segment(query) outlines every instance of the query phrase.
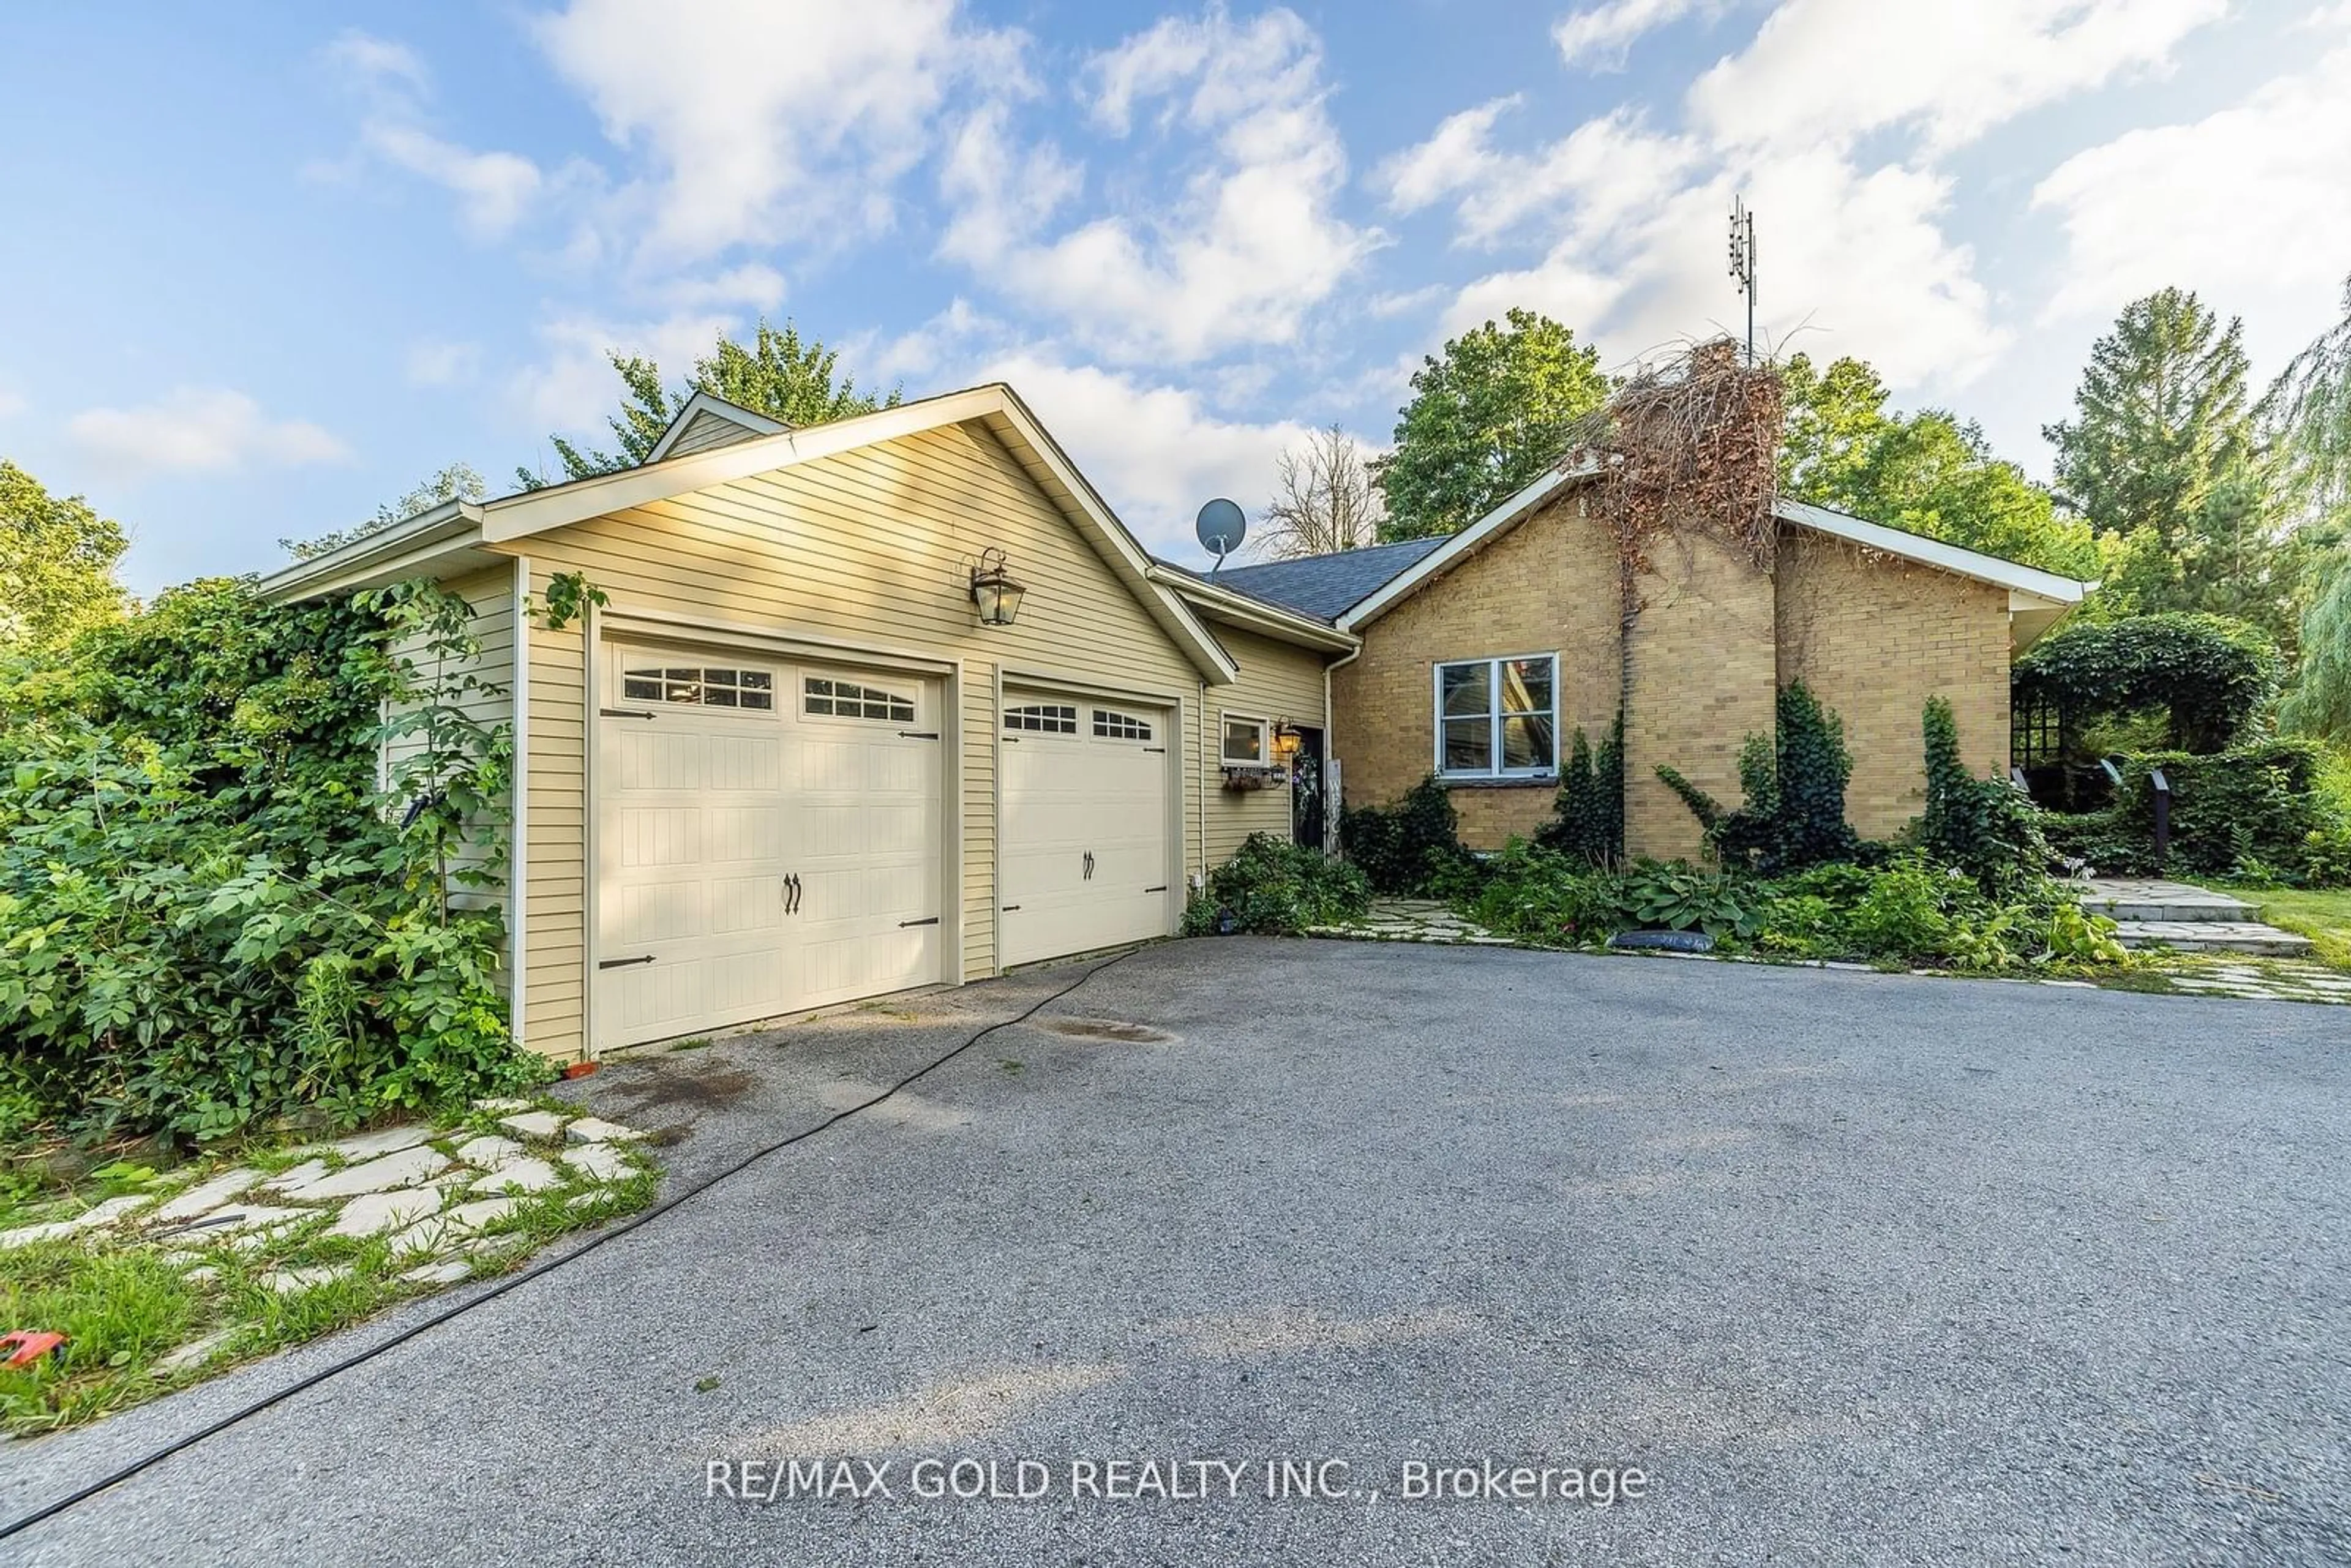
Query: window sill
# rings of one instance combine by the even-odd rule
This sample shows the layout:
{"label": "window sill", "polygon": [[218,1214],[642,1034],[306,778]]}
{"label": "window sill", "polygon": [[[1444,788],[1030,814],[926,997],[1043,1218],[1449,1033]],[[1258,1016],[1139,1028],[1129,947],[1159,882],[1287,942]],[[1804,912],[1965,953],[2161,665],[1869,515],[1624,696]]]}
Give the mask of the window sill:
{"label": "window sill", "polygon": [[1497,777],[1437,775],[1438,784],[1448,789],[1480,789],[1533,788],[1556,789],[1560,779],[1555,772],[1533,775],[1518,775]]}

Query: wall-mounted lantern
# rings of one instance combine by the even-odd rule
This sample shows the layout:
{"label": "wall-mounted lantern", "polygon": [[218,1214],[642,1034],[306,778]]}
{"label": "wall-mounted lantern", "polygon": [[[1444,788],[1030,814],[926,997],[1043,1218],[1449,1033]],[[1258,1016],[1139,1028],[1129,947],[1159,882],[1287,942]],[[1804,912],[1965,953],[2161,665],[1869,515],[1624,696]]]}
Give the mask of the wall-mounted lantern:
{"label": "wall-mounted lantern", "polygon": [[977,608],[981,623],[987,625],[1009,625],[1015,622],[1026,588],[1011,577],[1003,549],[992,548],[983,550],[971,576],[970,597]]}
{"label": "wall-mounted lantern", "polygon": [[1272,737],[1272,751],[1275,760],[1286,768],[1294,761],[1302,748],[1303,737],[1300,731],[1286,719],[1277,719]]}

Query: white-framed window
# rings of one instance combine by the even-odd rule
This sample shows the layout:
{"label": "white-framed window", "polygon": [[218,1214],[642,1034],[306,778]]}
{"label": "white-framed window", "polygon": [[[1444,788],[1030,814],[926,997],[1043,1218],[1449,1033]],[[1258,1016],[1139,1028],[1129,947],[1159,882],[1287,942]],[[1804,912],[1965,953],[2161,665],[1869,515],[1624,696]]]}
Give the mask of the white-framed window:
{"label": "white-framed window", "polygon": [[1262,768],[1270,765],[1270,722],[1263,718],[1223,713],[1220,716],[1220,760],[1223,766]]}
{"label": "white-framed window", "polygon": [[1437,664],[1434,672],[1436,768],[1447,779],[1491,779],[1540,776],[1557,772],[1557,692],[1555,654],[1534,654]]}
{"label": "white-framed window", "polygon": [[872,719],[899,723],[914,723],[914,706],[912,696],[877,685],[828,677],[804,677],[803,712],[812,716]]}
{"label": "white-framed window", "polygon": [[660,666],[631,666],[623,670],[622,693],[624,700],[772,712],[774,698],[772,672],[736,667],[664,664]]}
{"label": "white-framed window", "polygon": [[1131,740],[1148,741],[1153,738],[1153,729],[1149,721],[1138,716],[1096,707],[1092,716],[1092,733],[1095,737]]}

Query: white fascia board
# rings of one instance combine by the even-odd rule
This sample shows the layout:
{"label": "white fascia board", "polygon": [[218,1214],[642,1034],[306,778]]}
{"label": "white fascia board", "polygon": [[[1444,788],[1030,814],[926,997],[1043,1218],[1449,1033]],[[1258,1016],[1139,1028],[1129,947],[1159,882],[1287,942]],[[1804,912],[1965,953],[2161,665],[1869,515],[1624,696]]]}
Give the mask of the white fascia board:
{"label": "white fascia board", "polygon": [[1176,569],[1155,564],[1150,570],[1153,580],[1210,615],[1277,638],[1321,649],[1343,652],[1361,646],[1359,638],[1301,613],[1215,585]]}
{"label": "white fascia board", "polygon": [[2098,584],[2067,578],[2010,560],[1804,503],[1783,500],[1776,507],[1779,518],[1870,549],[2011,590],[2012,609],[2016,594],[2052,607],[2076,604]]}
{"label": "white fascia board", "polygon": [[689,398],[645,458],[646,465],[666,459],[672,446],[698,414],[706,413],[759,436],[779,434],[790,428],[780,421],[698,390]]}
{"label": "white fascia board", "polygon": [[340,586],[371,576],[371,569],[392,558],[414,556],[440,545],[455,550],[478,542],[484,507],[471,501],[451,500],[319,555],[285,567],[256,580],[256,591],[266,601],[286,601],[340,591]]}
{"label": "white fascia board", "polygon": [[1526,517],[1565,486],[1598,473],[1596,465],[1583,464],[1572,468],[1552,468],[1443,545],[1341,614],[1335,622],[1339,629],[1354,633],[1424,585]]}

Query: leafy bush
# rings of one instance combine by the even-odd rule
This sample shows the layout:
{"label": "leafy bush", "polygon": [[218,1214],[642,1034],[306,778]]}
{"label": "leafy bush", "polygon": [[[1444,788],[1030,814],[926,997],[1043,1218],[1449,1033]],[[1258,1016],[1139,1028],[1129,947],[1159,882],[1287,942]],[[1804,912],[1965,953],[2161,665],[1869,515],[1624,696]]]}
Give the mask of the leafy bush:
{"label": "leafy bush", "polygon": [[1332,925],[1359,918],[1368,911],[1371,890],[1362,871],[1321,852],[1258,832],[1244,841],[1231,859],[1209,873],[1205,892],[1188,904],[1183,926],[1186,935],[1207,935],[1219,930],[1224,914],[1230,912],[1233,930],[1271,935],[1295,935],[1312,925]]}
{"label": "leafy bush", "polygon": [[1574,732],[1554,808],[1554,818],[1538,831],[1535,841],[1541,846],[1580,857],[1592,866],[1618,866],[1625,857],[1624,778],[1624,719],[1621,713],[1596,752],[1580,727]]}
{"label": "leafy bush", "polygon": [[1391,808],[1351,808],[1341,812],[1341,843],[1349,861],[1363,871],[1374,891],[1385,894],[1426,894],[1443,878],[1459,873],[1471,859],[1458,838],[1458,817],[1447,789],[1431,773]]}
{"label": "leafy bush", "polygon": [[1751,937],[1760,925],[1760,902],[1750,886],[1732,877],[1695,870],[1685,865],[1644,862],[1626,875],[1622,891],[1623,907],[1634,923],[1646,929],[1698,930],[1717,940]]}
{"label": "leafy bush", "polygon": [[1472,917],[1488,929],[1520,940],[1557,946],[1596,946],[1626,924],[1623,876],[1597,869],[1580,856],[1515,840],[1489,862],[1485,883],[1467,907]]}
{"label": "leafy bush", "polygon": [[1985,894],[1996,895],[2046,873],[2053,854],[2041,825],[2043,814],[2025,794],[2001,779],[1979,779],[1969,772],[1961,759],[1955,718],[1949,701],[1938,695],[1928,700],[1924,712],[1926,810],[1917,825],[1916,841],[1934,860],[1969,874]]}
{"label": "leafy bush", "polygon": [[1844,819],[1844,794],[1852,766],[1839,717],[1822,706],[1801,679],[1779,689],[1772,737],[1750,736],[1742,747],[1738,766],[1744,800],[1739,810],[1729,811],[1672,768],[1659,765],[1656,775],[1685,801],[1702,825],[1708,845],[1727,864],[1771,876],[1823,862],[1853,860],[1864,852],[1860,839]]}
{"label": "leafy bush", "polygon": [[2047,700],[2058,706],[2064,729],[2075,733],[2094,716],[2159,710],[2168,714],[2168,738],[2174,748],[2199,753],[2219,752],[2236,742],[2278,690],[2284,665],[2270,636],[2249,622],[2210,614],[2167,612],[2104,622],[2077,621],[2038,642],[2013,667],[2012,689],[2019,706]]}
{"label": "leafy bush", "polygon": [[[465,665],[465,605],[428,586],[319,606],[267,607],[241,584],[214,581],[167,593],[151,610],[82,640],[66,661],[0,671],[0,742],[12,764],[0,779],[0,1099],[25,1120],[92,1138],[156,1132],[208,1140],[314,1105],[346,1125],[390,1106],[420,1106],[543,1078],[545,1066],[513,1051],[506,1019],[498,910],[453,908],[450,890],[495,883],[502,865],[490,803],[505,791],[504,738],[465,719],[455,699],[386,650],[403,634],[438,664]],[[376,746],[387,701],[413,739],[392,799],[376,792]]]}

